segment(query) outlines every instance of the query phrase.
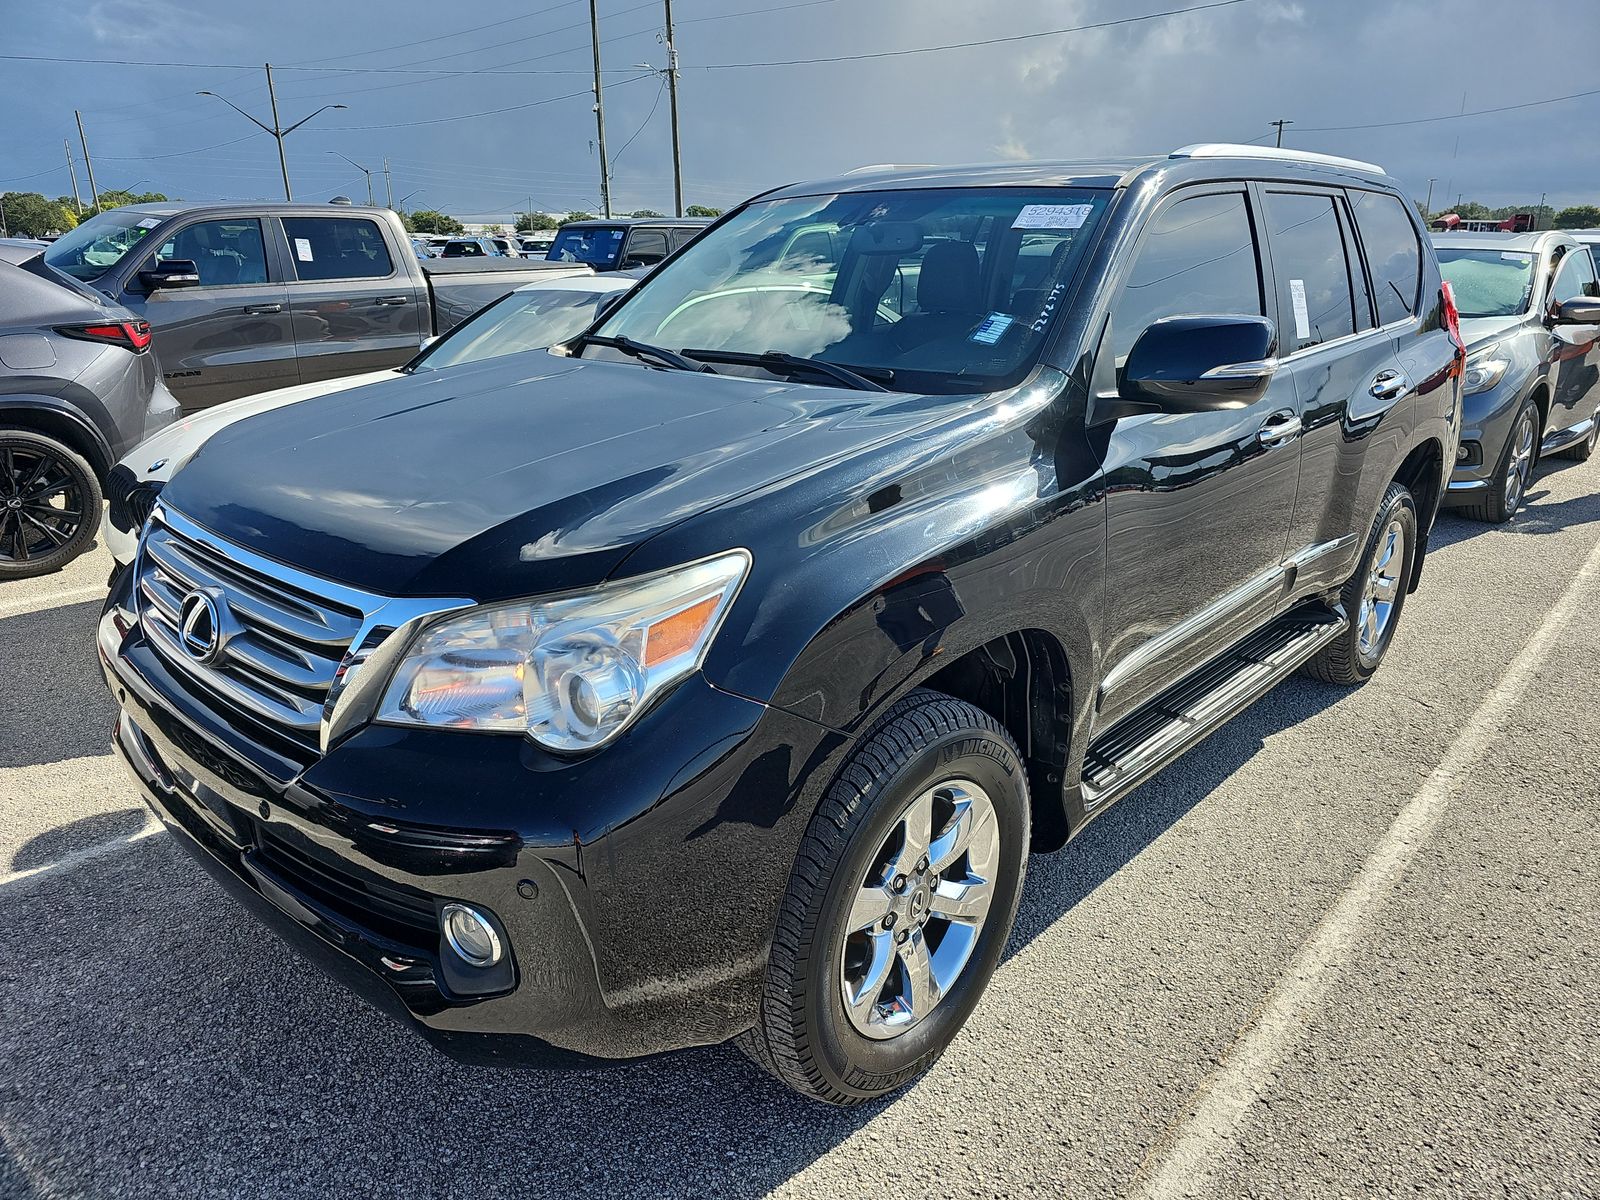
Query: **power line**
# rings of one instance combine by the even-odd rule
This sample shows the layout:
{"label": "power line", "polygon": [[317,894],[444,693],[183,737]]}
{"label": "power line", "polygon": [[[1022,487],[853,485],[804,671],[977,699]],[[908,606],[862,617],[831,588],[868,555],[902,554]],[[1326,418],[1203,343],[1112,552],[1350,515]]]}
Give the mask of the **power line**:
{"label": "power line", "polygon": [[1551,98],[1433,117],[1408,119],[1384,122],[1324,127],[1303,127],[1301,132],[1336,132],[1386,128],[1449,121],[1552,104],[1600,94],[1600,88]]}
{"label": "power line", "polygon": [[620,148],[611,155],[610,162],[613,167],[617,159],[638,137],[650,123],[657,110],[666,86],[664,78],[647,115],[633,134]]}
{"label": "power line", "polygon": [[[561,94],[523,104],[444,117],[379,125],[355,126],[321,126],[323,132],[344,131],[369,131],[416,127],[457,121],[524,110],[581,96],[592,96],[592,88],[585,88],[578,91]],[[652,77],[656,74],[652,71],[635,75],[609,85],[614,88]]]}
{"label": "power line", "polygon": [[694,69],[707,70],[727,70],[776,67],[871,60],[924,54],[1033,40],[1150,21],[1167,17],[1228,7],[1252,2],[1252,0],[1215,0],[1209,3],[1047,31],[897,50],[881,51],[850,55],[754,62],[738,62],[703,64]]}

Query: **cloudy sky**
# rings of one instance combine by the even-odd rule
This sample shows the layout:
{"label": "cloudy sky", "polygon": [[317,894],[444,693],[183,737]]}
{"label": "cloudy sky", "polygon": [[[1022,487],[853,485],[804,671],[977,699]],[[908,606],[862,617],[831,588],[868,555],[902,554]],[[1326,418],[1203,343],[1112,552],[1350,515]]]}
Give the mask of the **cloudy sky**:
{"label": "cloudy sky", "polygon": [[[1286,144],[1379,161],[1422,199],[1433,176],[1436,209],[1461,194],[1491,204],[1600,202],[1600,2],[1584,0],[1236,0],[1019,0],[676,0],[687,202],[726,206],[762,188],[876,162],[961,162],[1159,152],[1193,141],[1271,141],[1270,119],[1290,118]],[[285,125],[327,103],[348,105],[318,116],[286,142],[297,198],[365,197],[365,177],[338,154],[377,170],[376,197],[383,202],[382,161],[390,160],[395,201],[493,220],[528,205],[556,211],[598,206],[586,0],[538,0],[530,3],[310,0],[225,5],[215,0],[3,0],[0,11],[0,190],[69,192],[62,140],[76,137],[73,108],[83,109],[99,186],[161,190],[183,199],[277,197],[280,185],[274,142],[201,89],[212,89],[267,120],[263,61],[272,60]],[[600,0],[607,132],[617,210],[671,206],[669,125],[661,85],[660,0]],[[1196,11],[1091,30],[1029,36],[1188,6]],[[5,56],[130,60],[162,66],[20,61]],[[991,43],[910,55],[894,52],[972,42]]]}

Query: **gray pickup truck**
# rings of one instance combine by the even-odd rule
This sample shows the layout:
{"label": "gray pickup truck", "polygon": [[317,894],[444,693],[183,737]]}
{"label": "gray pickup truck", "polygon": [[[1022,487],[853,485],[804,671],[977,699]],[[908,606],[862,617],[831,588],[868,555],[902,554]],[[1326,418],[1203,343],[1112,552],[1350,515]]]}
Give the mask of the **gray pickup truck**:
{"label": "gray pickup truck", "polygon": [[419,261],[398,215],[389,209],[334,205],[282,203],[189,205],[164,203],[128,206],[102,213],[55,242],[36,263],[87,284],[150,322],[164,382],[190,412],[251,393],[393,367],[408,361],[428,338],[445,332],[485,305],[530,282],[591,271],[587,265],[494,258]]}

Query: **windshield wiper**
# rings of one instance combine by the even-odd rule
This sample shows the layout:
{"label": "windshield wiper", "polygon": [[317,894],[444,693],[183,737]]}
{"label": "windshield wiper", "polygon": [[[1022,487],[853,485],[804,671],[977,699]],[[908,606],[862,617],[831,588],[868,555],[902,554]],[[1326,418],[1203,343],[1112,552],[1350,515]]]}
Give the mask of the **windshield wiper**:
{"label": "windshield wiper", "polygon": [[[760,366],[776,374],[791,375],[806,371],[826,376],[848,387],[858,390],[885,392],[891,390],[883,384],[893,382],[893,371],[886,368],[865,368],[855,369],[824,360],[807,358],[775,350],[758,353],[708,349],[685,349],[682,354],[688,358],[720,363]],[[868,372],[884,381],[869,377]]]}
{"label": "windshield wiper", "polygon": [[591,344],[614,349],[629,356],[643,360],[647,359],[675,369],[699,373],[716,373],[710,366],[668,349],[622,336],[586,335],[578,337],[568,344],[573,347]]}

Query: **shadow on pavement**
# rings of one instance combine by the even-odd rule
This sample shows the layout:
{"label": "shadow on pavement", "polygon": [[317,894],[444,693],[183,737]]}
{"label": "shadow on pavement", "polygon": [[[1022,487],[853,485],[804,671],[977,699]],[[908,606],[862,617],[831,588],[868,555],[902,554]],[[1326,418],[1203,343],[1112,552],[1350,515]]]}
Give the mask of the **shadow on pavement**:
{"label": "shadow on pavement", "polygon": [[100,675],[94,644],[101,600],[90,601],[0,618],[0,769],[56,762],[79,757],[106,755],[116,707]]}
{"label": "shadow on pavement", "polygon": [[8,870],[23,871],[52,863],[73,852],[127,838],[145,826],[148,811],[140,806],[116,811],[97,813],[48,830],[30,839],[14,855]]}
{"label": "shadow on pavement", "polygon": [[1559,501],[1551,499],[1548,477],[1556,473],[1585,468],[1588,464],[1556,459],[1541,463],[1535,480],[1524,506],[1511,521],[1503,525],[1495,525],[1474,520],[1449,509],[1443,510],[1430,540],[1431,549],[1445,548],[1492,530],[1502,530],[1518,534],[1543,535],[1558,533],[1600,521],[1600,493],[1590,493]]}

